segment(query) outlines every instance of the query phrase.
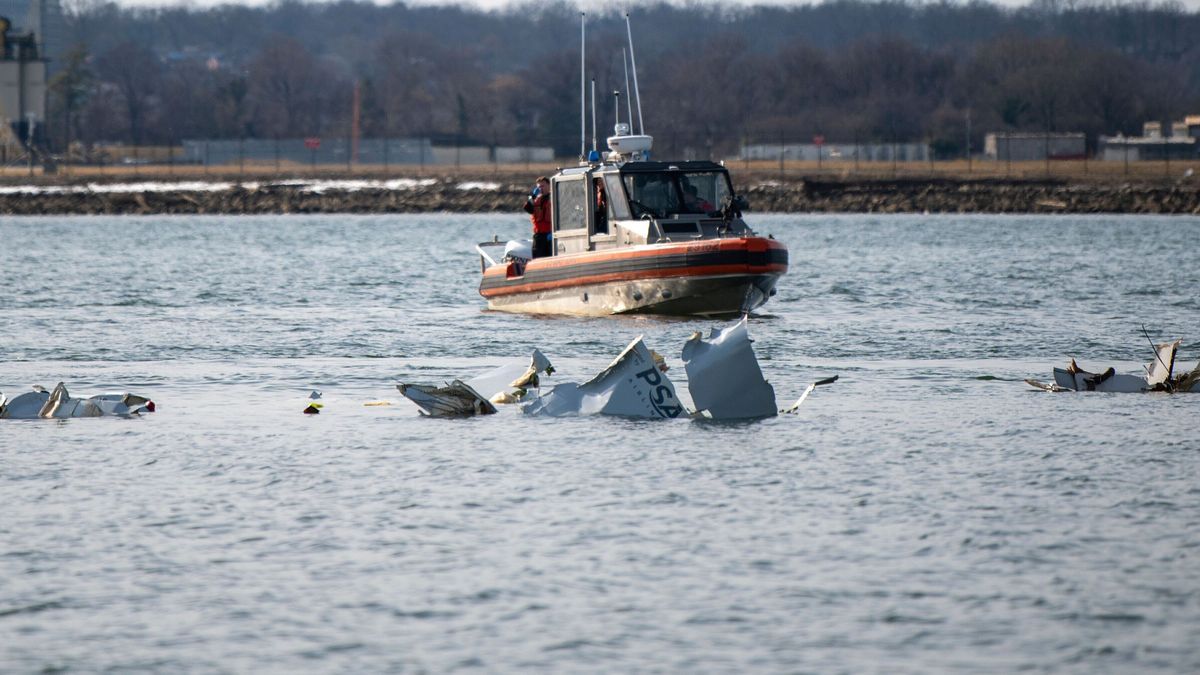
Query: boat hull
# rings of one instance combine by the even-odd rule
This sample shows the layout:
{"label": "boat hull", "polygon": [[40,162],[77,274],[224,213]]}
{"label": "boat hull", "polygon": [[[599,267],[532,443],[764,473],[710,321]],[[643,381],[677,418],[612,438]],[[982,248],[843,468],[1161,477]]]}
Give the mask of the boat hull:
{"label": "boat hull", "polygon": [[754,237],[644,246],[608,252],[594,252],[531,261],[519,277],[510,266],[498,265],[485,271],[479,292],[488,300],[489,309],[509,312],[595,316],[630,313],[711,316],[737,314],[760,307],[774,294],[776,281],[787,270],[787,251],[781,242]]}

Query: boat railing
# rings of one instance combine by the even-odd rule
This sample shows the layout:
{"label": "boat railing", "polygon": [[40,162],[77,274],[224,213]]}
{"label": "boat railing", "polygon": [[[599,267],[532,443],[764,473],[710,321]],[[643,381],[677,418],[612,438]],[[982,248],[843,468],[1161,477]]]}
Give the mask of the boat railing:
{"label": "boat railing", "polygon": [[500,264],[503,260],[505,247],[508,242],[500,241],[490,241],[477,244],[475,248],[481,257],[481,269],[485,270],[492,266]]}

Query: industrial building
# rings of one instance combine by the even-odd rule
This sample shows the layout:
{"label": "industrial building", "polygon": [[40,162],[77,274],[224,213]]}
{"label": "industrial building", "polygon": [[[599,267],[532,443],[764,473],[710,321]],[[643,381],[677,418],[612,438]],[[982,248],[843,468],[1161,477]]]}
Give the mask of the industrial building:
{"label": "industrial building", "polygon": [[549,147],[495,147],[472,145],[434,145],[430,138],[360,139],[354,142],[347,138],[311,138],[223,140],[184,140],[181,162],[200,165],[229,165],[245,162],[261,164],[270,163],[326,166],[331,165],[478,165],[495,163],[553,162],[553,149]]}
{"label": "industrial building", "polygon": [[1190,115],[1179,121],[1172,122],[1167,129],[1171,132],[1165,135],[1163,125],[1157,121],[1144,122],[1142,136],[1101,136],[1099,140],[1098,153],[1101,159],[1108,161],[1145,161],[1194,160],[1200,158],[1200,115]]}
{"label": "industrial building", "polygon": [[40,54],[35,33],[15,31],[9,19],[0,16],[0,158],[7,162],[24,153],[28,148],[44,146],[43,124],[46,118],[47,62]]}
{"label": "industrial building", "polygon": [[1030,161],[1084,159],[1087,154],[1086,134],[1082,133],[1063,133],[993,132],[985,135],[984,154],[987,159],[1002,161]]}
{"label": "industrial building", "polygon": [[771,161],[819,161],[861,161],[865,162],[880,161],[930,161],[932,154],[929,146],[921,143],[898,143],[894,144],[874,143],[853,144],[839,143],[824,143],[819,145],[810,143],[766,143],[742,145],[737,158],[742,161],[766,160]]}

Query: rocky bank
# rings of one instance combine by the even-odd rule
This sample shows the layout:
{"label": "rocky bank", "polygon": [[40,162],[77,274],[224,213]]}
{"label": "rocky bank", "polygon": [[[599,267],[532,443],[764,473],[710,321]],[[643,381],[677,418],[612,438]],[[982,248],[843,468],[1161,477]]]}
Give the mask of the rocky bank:
{"label": "rocky bank", "polygon": [[[13,215],[124,214],[221,214],[517,212],[527,193],[528,185],[457,176],[408,181],[402,185],[381,181],[315,181],[235,182],[198,185],[194,183],[36,185],[0,186],[0,213]],[[937,213],[1093,213],[1200,214],[1200,185],[1190,181],[1152,183],[930,178],[875,179],[796,178],[783,180],[749,178],[739,186],[756,212]]]}

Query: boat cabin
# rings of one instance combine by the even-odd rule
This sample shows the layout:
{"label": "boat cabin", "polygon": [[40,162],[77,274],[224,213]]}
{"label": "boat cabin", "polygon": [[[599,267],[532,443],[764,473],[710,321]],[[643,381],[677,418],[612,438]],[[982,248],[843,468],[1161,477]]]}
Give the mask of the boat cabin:
{"label": "boat cabin", "polygon": [[711,161],[662,162],[637,161],[620,164],[597,164],[565,169],[551,178],[552,190],[553,255],[560,255],[669,241],[683,241],[744,234],[749,230],[735,209],[732,186],[726,168]]}

